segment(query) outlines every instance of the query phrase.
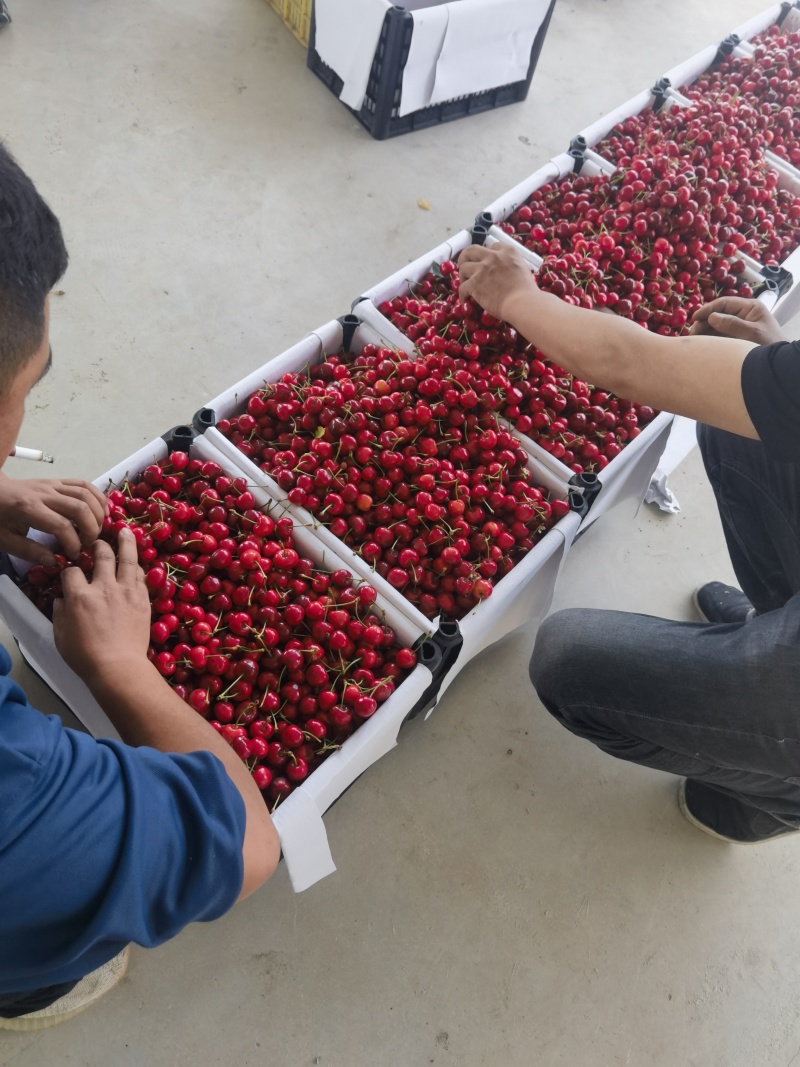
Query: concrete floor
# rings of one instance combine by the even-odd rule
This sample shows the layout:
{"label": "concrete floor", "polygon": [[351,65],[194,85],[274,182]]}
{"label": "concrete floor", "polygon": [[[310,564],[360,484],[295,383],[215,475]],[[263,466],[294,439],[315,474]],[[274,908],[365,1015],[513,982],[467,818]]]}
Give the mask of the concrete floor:
{"label": "concrete floor", "polygon": [[[793,841],[740,850],[710,841],[679,817],[673,779],[610,760],[554,725],[532,695],[525,672],[533,636],[521,631],[465,670],[430,720],[409,725],[399,746],[349,792],[325,819],[339,873],[297,897],[284,872],[214,927],[195,926],[159,951],[136,951],[124,985],[93,1011],[41,1036],[0,1036],[0,1064],[28,1067],[59,1065],[349,1067],[563,1067],[781,1067],[800,1062],[799,848]],[[0,131],[62,218],[73,261],[53,308],[54,370],[32,396],[22,442],[56,453],[55,475],[94,477],[315,326],[345,311],[358,292],[469,222],[478,209],[566,145],[571,134],[761,8],[763,0],[560,0],[529,99],[522,105],[383,144],[373,142],[304,67],[304,54],[263,0],[94,0],[11,0],[14,25],[0,33]],[[556,604],[623,608],[689,619],[691,588],[708,577],[731,578],[712,501],[695,453],[672,479],[683,514],[611,515],[575,547]],[[40,707],[58,711],[54,700],[18,661],[15,671]],[[43,473],[17,463],[20,477]]]}

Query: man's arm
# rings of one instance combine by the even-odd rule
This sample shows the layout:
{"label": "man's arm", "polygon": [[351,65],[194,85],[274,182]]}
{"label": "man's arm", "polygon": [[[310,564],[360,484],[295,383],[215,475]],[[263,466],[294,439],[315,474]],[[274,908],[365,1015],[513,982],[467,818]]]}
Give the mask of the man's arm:
{"label": "man's arm", "polygon": [[693,315],[690,333],[694,335],[707,335],[741,339],[764,345],[790,340],[774,317],[761,301],[752,298],[732,297],[720,297],[699,308]]}
{"label": "man's arm", "polygon": [[64,659],[84,681],[125,742],[132,747],[149,746],[168,753],[188,753],[206,749],[218,757],[243,800],[246,814],[246,828],[243,848],[244,880],[239,900],[245,898],[269,878],[278,864],[280,845],[262,795],[242,761],[208,723],[173,692],[146,656],[149,641],[150,605],[142,569],[138,566],[136,540],[128,530],[120,531],[118,564],[109,545],[99,540],[94,547],[95,567],[90,584],[80,568],[68,568],[61,574],[65,600],[56,602],[54,616],[55,642]]}
{"label": "man's arm", "polygon": [[474,246],[463,251],[459,263],[462,297],[471,297],[491,314],[508,322],[553,361],[578,376],[636,402],[689,417],[755,440],[758,436],[746,408],[741,385],[742,363],[755,342],[702,335],[668,339],[620,317],[575,307],[539,289],[528,266],[514,249],[499,246],[491,249]]}

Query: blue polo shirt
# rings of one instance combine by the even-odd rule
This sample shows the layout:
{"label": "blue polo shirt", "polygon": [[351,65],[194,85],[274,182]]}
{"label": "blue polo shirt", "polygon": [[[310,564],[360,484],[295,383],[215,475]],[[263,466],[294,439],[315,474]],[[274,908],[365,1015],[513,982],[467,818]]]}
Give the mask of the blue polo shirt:
{"label": "blue polo shirt", "polygon": [[24,992],[77,979],[104,964],[131,942],[150,948],[172,938],[190,922],[215,920],[234,905],[243,883],[244,802],[218,759],[210,753],[165,754],[150,748],[131,748],[115,741],[99,741],[63,726],[59,718],[34,711],[19,686],[8,677],[12,661],[0,645],[0,993]]}

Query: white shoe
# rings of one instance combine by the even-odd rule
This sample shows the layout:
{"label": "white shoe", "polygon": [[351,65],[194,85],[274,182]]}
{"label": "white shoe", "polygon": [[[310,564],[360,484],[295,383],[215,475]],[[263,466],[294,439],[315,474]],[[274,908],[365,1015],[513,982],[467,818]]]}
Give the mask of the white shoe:
{"label": "white shoe", "polygon": [[122,981],[126,974],[130,957],[130,945],[107,963],[81,979],[73,989],[46,1008],[14,1018],[0,1018],[0,1030],[25,1031],[34,1031],[48,1028],[68,1020],[90,1007]]}

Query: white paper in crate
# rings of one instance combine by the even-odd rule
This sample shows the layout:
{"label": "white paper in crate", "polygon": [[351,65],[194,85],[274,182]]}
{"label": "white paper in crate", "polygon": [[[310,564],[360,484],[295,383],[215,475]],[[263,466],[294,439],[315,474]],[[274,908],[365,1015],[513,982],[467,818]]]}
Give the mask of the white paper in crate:
{"label": "white paper in crate", "polygon": [[315,0],[316,35],[315,46],[320,57],[344,82],[340,97],[343,103],[357,111],[363,104],[370,72],[385,16],[392,6],[387,0]]}
{"label": "white paper in crate", "polygon": [[[534,40],[547,12],[550,0],[455,0],[431,10],[413,11],[414,29],[409,57],[405,67],[399,114],[405,115],[424,107],[521,81],[527,77]],[[403,4],[408,10],[418,5]]]}

